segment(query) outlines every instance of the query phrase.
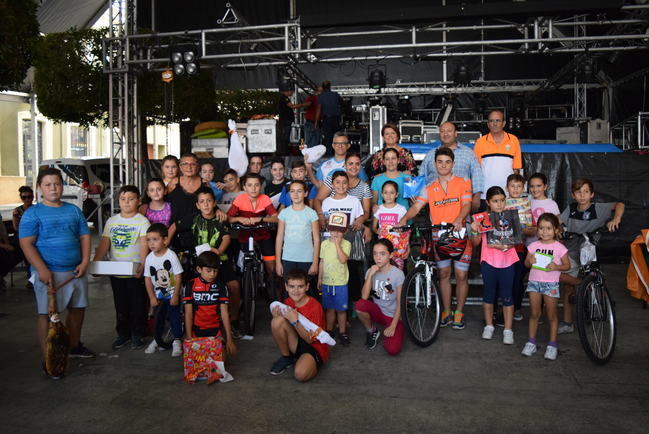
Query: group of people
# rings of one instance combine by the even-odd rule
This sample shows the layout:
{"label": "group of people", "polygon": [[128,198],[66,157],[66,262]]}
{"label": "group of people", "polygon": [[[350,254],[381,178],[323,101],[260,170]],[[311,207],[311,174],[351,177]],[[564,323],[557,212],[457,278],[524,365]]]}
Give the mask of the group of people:
{"label": "group of people", "polygon": [[[427,183],[416,195],[405,195],[406,185],[418,172],[411,152],[399,145],[399,128],[388,123],[382,130],[385,146],[363,166],[360,155],[349,152],[350,142],[343,131],[332,136],[333,157],[322,162],[315,173],[310,162],[293,160],[287,180],[284,159],[270,161],[270,180],[260,175],[264,159],[253,155],[247,173],[240,178],[234,170],[226,170],[215,183],[215,167],[191,154],[164,157],[161,177],[149,180],[142,199],[136,186],[122,186],[119,192],[119,213],[107,220],[93,261],[103,260],[109,253],[111,260],[140,264],[132,276],[112,276],[117,335],[112,348],[143,348],[148,307],[164,308],[173,329],[172,357],[182,355],[182,340],[214,335],[230,354],[237,350],[234,341],[242,335],[239,324],[240,280],[235,261],[251,235],[259,247],[269,282],[287,306],[272,311],[271,331],[280,355],[270,370],[276,376],[295,364],[294,376],[302,382],[313,378],[329,356],[329,349],[299,322],[299,313],[346,346],[351,344],[348,328],[355,315],[366,331],[366,347],[374,349],[383,333],[383,346],[389,355],[399,354],[405,338],[399,303],[411,243],[409,231],[401,230],[428,205],[431,225],[451,224],[457,240],[452,246],[443,241],[442,233],[432,233],[443,307],[440,326],[465,329],[464,307],[468,293],[468,275],[472,257],[479,255],[483,281],[484,339],[493,339],[499,299],[502,305],[503,344],[514,344],[513,321],[522,319],[521,304],[525,291],[530,299],[529,337],[521,353],[529,357],[537,350],[536,335],[543,304],[550,327],[550,338],[544,356],[551,361],[557,358],[557,334],[573,331],[570,296],[578,282],[579,242],[559,243],[562,222],[572,232],[589,232],[607,223],[612,231],[618,227],[625,209],[623,203],[594,203],[594,185],[587,179],[577,180],[571,189],[575,202],[563,211],[546,194],[548,183],[544,174],[536,173],[526,179],[518,173],[522,168],[521,150],[516,137],[504,131],[504,113],[495,110],[488,115],[489,133],[478,140],[474,149],[458,143],[456,127],[449,121],[440,126],[440,144],[430,151],[419,168]],[[83,214],[75,206],[62,202],[62,177],[56,169],[43,169],[37,179],[42,201],[26,209],[19,224],[20,245],[34,272],[38,315],[37,328],[44,356],[48,287],[55,287],[59,307],[68,309],[67,325],[70,331],[71,357],[94,357],[79,339],[88,295],[86,272],[91,256],[90,235]],[[522,198],[527,183],[533,223],[523,229],[526,239],[519,245],[491,245],[471,215],[482,211],[503,212],[508,200]],[[226,222],[249,226],[263,222],[277,225],[277,230],[231,231]],[[552,256],[552,262],[543,270],[533,267],[537,251]],[[557,310],[560,283],[564,284],[563,322],[559,324]],[[452,307],[451,271],[456,275],[456,307]],[[161,349],[153,339],[144,350],[148,355]],[[530,267],[529,284],[523,288],[523,276]],[[344,214],[343,223],[333,218]]]}

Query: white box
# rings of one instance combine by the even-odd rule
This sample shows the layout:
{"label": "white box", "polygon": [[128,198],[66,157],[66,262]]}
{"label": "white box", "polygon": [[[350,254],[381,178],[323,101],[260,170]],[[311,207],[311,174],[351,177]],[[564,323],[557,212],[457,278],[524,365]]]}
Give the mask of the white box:
{"label": "white box", "polygon": [[133,262],[109,261],[92,261],[87,272],[92,275],[123,276],[135,276],[138,268],[140,264]]}
{"label": "white box", "polygon": [[251,120],[248,122],[246,135],[247,137],[247,147],[249,153],[272,153],[276,152],[277,140],[276,130],[277,132],[276,120],[272,119],[262,119],[258,120]]}
{"label": "white box", "polygon": [[192,139],[192,152],[206,152],[210,154],[215,158],[227,158],[229,149],[229,140],[226,138],[219,139]]}
{"label": "white box", "polygon": [[580,128],[577,126],[572,126],[568,127],[556,127],[556,139],[558,143],[569,144],[577,144],[581,143],[580,136]]}

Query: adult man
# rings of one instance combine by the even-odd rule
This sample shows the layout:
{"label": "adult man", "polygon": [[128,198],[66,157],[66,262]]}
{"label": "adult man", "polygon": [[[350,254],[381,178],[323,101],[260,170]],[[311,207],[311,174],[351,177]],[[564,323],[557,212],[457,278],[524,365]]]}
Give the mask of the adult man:
{"label": "adult man", "polygon": [[[334,134],[332,144],[334,152],[334,156],[320,164],[314,176],[311,163],[306,163],[307,170],[309,177],[317,188],[320,188],[324,180],[334,172],[340,170],[345,170],[345,159],[347,152],[350,148],[350,143],[344,131],[339,131]],[[367,182],[368,177],[363,167],[358,176],[361,180]]]}
{"label": "adult man", "polygon": [[[453,175],[454,161],[454,153],[449,147],[441,146],[435,152],[435,165],[437,176],[435,180],[423,190],[406,214],[399,222],[398,226],[404,225],[418,214],[425,205],[429,204],[430,218],[433,225],[438,225],[445,222],[453,225],[455,232],[465,228],[465,220],[471,208],[472,196],[470,179],[457,177]],[[436,241],[435,257],[440,277],[440,287],[444,309],[440,324],[443,328],[452,323],[453,329],[463,329],[465,326],[463,310],[468,293],[468,270],[470,265],[472,252],[472,245],[466,238],[454,237],[447,238],[438,232],[432,235]],[[450,279],[452,262],[454,265],[456,280],[457,309],[454,313],[451,309],[451,286]]]}
{"label": "adult man", "polygon": [[488,127],[490,132],[477,140],[474,149],[475,154],[482,167],[484,176],[484,187],[481,195],[481,199],[485,199],[486,190],[492,186],[499,186],[506,191],[506,181],[508,176],[513,173],[518,173],[522,167],[522,159],[519,141],[515,135],[505,132],[506,121],[503,112],[499,110],[494,110],[489,113],[488,118]]}
{"label": "adult man", "polygon": [[485,191],[484,184],[484,176],[479,162],[473,150],[468,146],[458,143],[456,126],[451,122],[446,122],[441,125],[439,130],[440,144],[429,151],[425,157],[420,167],[420,174],[426,176],[426,184],[428,185],[437,179],[437,171],[435,165],[435,152],[440,147],[446,147],[452,150],[454,154],[454,159],[453,174],[458,177],[470,179],[473,193],[472,206],[472,211],[477,211],[480,206],[480,194]]}
{"label": "adult man", "polygon": [[[324,145],[328,147],[332,143],[335,132],[339,130],[340,114],[340,107],[341,99],[340,95],[336,92],[331,91],[331,81],[325,81],[321,83],[322,91],[318,96],[317,101],[319,105],[316,111],[316,120],[319,120],[324,136]],[[318,125],[316,122],[316,128]]]}
{"label": "adult man", "polygon": [[298,106],[305,109],[304,116],[305,121],[304,124],[304,134],[307,147],[311,148],[320,144],[321,132],[317,125],[318,121],[317,117],[319,104],[318,103],[318,96],[321,92],[323,88],[319,87],[314,89],[314,93],[308,96],[302,104]]}
{"label": "adult man", "polygon": [[277,155],[285,155],[288,149],[290,138],[291,126],[295,119],[294,110],[298,105],[291,103],[290,98],[293,94],[292,90],[280,92],[278,107],[279,120],[278,125],[278,136],[279,138],[277,146]]}

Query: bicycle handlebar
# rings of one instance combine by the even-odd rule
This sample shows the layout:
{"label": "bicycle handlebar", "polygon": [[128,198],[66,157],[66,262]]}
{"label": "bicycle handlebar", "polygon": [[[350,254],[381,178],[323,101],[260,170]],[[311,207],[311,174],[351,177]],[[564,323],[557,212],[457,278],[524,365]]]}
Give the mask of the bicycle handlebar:
{"label": "bicycle handlebar", "polygon": [[239,223],[231,223],[230,225],[231,229],[238,230],[256,231],[257,230],[270,230],[275,228],[277,224],[269,223],[260,223],[255,225],[249,226],[243,225]]}
{"label": "bicycle handlebar", "polygon": [[433,225],[417,225],[413,224],[409,225],[399,226],[392,227],[392,229],[390,230],[397,231],[422,230],[435,230],[454,229],[454,225],[446,223],[447,224]]}
{"label": "bicycle handlebar", "polygon": [[588,236],[591,240],[595,236],[600,235],[604,233],[609,233],[607,226],[603,226],[598,228],[594,231],[590,232],[585,232],[581,233],[565,231],[563,232],[562,237],[563,240],[571,240],[580,237]]}

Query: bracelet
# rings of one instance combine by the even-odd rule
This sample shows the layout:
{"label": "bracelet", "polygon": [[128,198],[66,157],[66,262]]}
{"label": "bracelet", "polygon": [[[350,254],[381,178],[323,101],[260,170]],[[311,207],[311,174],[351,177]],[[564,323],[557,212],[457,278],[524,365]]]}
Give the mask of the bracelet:
{"label": "bracelet", "polygon": [[471,231],[471,235],[476,236],[480,235],[479,234],[479,232],[473,231]]}

